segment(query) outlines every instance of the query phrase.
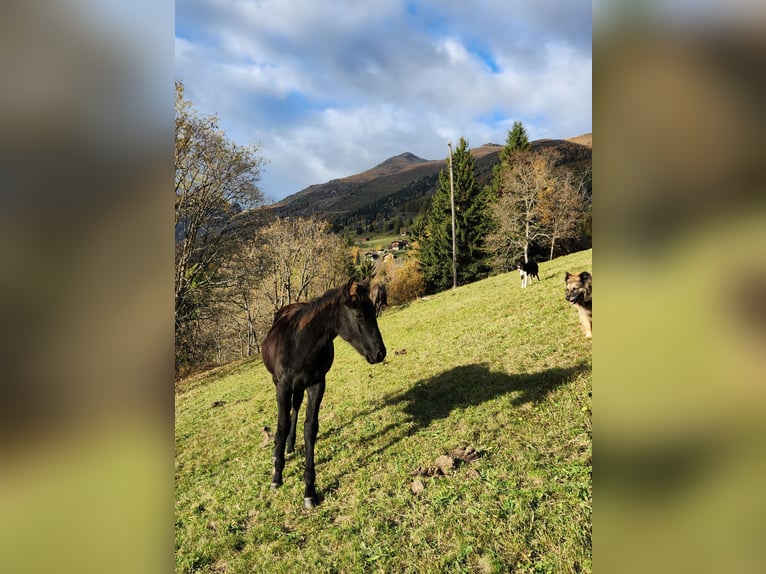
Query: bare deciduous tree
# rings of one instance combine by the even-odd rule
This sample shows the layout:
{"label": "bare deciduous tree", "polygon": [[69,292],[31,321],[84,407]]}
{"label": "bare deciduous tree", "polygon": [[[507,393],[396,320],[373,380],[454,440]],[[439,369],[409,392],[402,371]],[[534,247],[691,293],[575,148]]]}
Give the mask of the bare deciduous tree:
{"label": "bare deciduous tree", "polygon": [[192,103],[184,98],[184,85],[177,81],[175,107],[175,309],[177,368],[179,362],[193,362],[204,346],[199,339],[200,323],[212,313],[212,292],[219,277],[219,270],[235,243],[237,233],[245,220],[235,216],[244,208],[256,206],[264,202],[264,197],[257,184],[264,161],[257,146],[241,147],[229,141],[214,116],[200,116],[194,109]]}
{"label": "bare deciduous tree", "polygon": [[225,286],[222,290],[220,300],[231,319],[230,331],[234,333],[240,356],[245,357],[259,352],[259,341],[265,336],[264,323],[270,324],[271,312],[259,298],[257,289],[264,274],[262,258],[257,256],[254,241],[241,241],[239,247],[222,267],[222,277]]}
{"label": "bare deciduous tree", "polygon": [[552,156],[545,152],[539,153],[525,150],[516,152],[511,156],[509,168],[502,171],[500,184],[497,190],[498,197],[493,206],[494,218],[496,225],[495,231],[490,237],[490,244],[507,269],[517,253],[522,253],[525,262],[529,260],[529,249],[531,244],[546,236],[545,228],[540,219],[538,204],[543,190],[550,186],[552,178]]}
{"label": "bare deciduous tree", "polygon": [[211,345],[208,351],[218,364],[260,353],[260,344],[271,326],[275,311],[286,304],[309,299],[346,280],[349,272],[349,257],[343,241],[330,231],[328,223],[312,218],[299,219],[277,219],[249,236],[242,236],[221,267],[215,285],[209,320],[204,323]]}
{"label": "bare deciduous tree", "polygon": [[587,174],[577,174],[570,170],[559,173],[550,179],[550,184],[542,190],[538,199],[537,209],[539,214],[539,220],[550,245],[549,261],[553,259],[556,242],[563,238],[574,237],[578,231],[578,227],[584,216],[585,196],[586,185],[588,180]]}
{"label": "bare deciduous tree", "polygon": [[330,232],[328,223],[311,218],[286,218],[274,221],[261,232],[258,240],[264,275],[261,291],[265,293],[274,310],[291,303],[311,298],[338,284],[348,273],[350,261],[345,246],[340,238]]}
{"label": "bare deciduous tree", "polygon": [[528,150],[518,151],[507,157],[507,164],[500,173],[499,185],[495,186],[497,198],[494,204],[495,231],[490,238],[490,243],[503,264],[501,268],[508,270],[513,264],[514,259],[520,256],[528,263],[530,247],[534,244],[546,244],[550,247],[549,255],[552,260],[557,241],[567,238],[575,238],[580,232],[579,228],[586,218],[585,210],[589,202],[587,195],[590,171],[578,172],[561,165],[562,157],[556,150],[545,149],[537,151]]}

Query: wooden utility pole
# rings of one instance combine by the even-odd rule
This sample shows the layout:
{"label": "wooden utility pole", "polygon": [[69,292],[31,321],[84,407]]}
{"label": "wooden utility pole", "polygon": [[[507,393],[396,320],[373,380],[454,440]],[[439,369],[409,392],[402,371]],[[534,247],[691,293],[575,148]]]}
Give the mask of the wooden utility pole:
{"label": "wooden utility pole", "polygon": [[457,274],[456,251],[456,233],[455,216],[454,193],[453,168],[452,165],[452,143],[448,141],[449,155],[449,168],[450,188],[451,210],[452,238],[452,259],[453,281],[453,289],[457,288]]}

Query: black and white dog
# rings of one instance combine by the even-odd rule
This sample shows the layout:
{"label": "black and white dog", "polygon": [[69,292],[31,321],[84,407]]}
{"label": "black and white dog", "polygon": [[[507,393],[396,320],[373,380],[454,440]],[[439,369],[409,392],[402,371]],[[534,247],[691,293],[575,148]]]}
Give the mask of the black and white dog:
{"label": "black and white dog", "polygon": [[519,270],[521,278],[521,284],[522,288],[526,288],[529,277],[536,277],[538,281],[540,280],[538,273],[538,266],[536,262],[532,260],[526,263],[522,260],[519,260],[517,264],[517,269]]}

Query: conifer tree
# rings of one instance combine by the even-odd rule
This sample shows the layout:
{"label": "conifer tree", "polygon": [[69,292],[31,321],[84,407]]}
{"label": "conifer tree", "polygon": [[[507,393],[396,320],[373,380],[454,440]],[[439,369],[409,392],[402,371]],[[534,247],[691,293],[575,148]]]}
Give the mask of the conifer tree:
{"label": "conifer tree", "polygon": [[505,146],[500,155],[501,160],[508,161],[516,151],[528,151],[531,147],[526,130],[521,121],[515,121],[511,129],[508,133]]}
{"label": "conifer tree", "polygon": [[[462,137],[452,156],[456,229],[457,276],[459,286],[487,276],[489,269],[485,243],[489,228],[488,206],[486,193],[477,185],[475,173],[475,160],[471,154],[467,141]],[[439,189],[434,193],[421,239],[420,266],[425,280],[426,290],[432,293],[452,287],[452,239],[449,166],[439,173]]]}
{"label": "conifer tree", "polygon": [[493,168],[493,177],[487,185],[487,192],[491,200],[495,200],[500,196],[502,182],[515,154],[519,152],[528,151],[531,147],[526,130],[521,121],[515,121],[512,127],[508,132],[505,145],[499,155],[500,161]]}

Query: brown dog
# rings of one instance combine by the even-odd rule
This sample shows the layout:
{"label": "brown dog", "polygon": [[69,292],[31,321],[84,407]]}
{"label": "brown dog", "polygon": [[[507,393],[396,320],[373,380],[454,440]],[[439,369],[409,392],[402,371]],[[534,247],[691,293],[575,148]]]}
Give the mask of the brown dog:
{"label": "brown dog", "polygon": [[592,338],[592,275],[586,271],[576,274],[572,274],[567,271],[565,276],[566,292],[566,300],[577,307],[580,320],[585,332],[587,338]]}

